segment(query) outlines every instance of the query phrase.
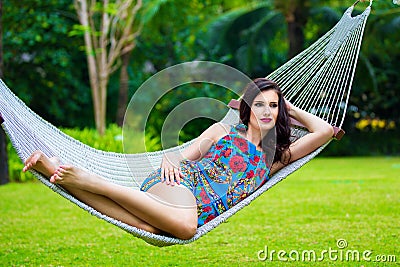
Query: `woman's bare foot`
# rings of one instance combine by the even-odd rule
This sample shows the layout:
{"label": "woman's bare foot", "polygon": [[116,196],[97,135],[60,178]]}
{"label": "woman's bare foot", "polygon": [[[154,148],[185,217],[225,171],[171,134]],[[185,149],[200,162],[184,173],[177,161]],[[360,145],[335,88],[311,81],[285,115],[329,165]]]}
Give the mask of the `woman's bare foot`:
{"label": "woman's bare foot", "polygon": [[24,172],[29,171],[27,170],[32,169],[42,174],[46,177],[49,177],[53,175],[60,163],[59,159],[55,157],[50,158],[46,156],[43,152],[39,151],[34,151],[36,152],[32,153],[26,161],[22,170]]}
{"label": "woman's bare foot", "polygon": [[93,193],[97,193],[98,185],[105,181],[100,177],[94,174],[87,172],[87,171],[74,166],[68,165],[60,165],[54,173],[50,178],[50,182],[55,183],[62,185],[72,186],[73,187],[92,192]]}

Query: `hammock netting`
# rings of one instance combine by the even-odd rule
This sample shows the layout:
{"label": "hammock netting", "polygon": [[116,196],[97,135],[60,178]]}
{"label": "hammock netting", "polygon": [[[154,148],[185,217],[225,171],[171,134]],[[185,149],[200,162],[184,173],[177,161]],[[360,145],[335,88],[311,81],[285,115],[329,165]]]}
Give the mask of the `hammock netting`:
{"label": "hammock netting", "polygon": [[[308,48],[266,77],[279,84],[286,98],[298,107],[317,115],[331,124],[340,128],[343,124],[366,21],[370,11],[370,6],[360,15],[352,16],[354,5],[349,7],[340,20],[333,28]],[[139,184],[133,182],[131,167],[135,168],[134,173],[145,177],[154,169],[148,164],[149,158],[155,166],[161,161],[164,151],[130,154],[109,152],[97,150],[80,142],[65,134],[35,113],[28,107],[0,81],[0,114],[4,120],[2,125],[22,161],[26,160],[34,151],[41,150],[48,156],[57,156],[63,161],[97,174],[114,183],[137,189]],[[34,171],[31,172],[44,184],[59,194],[95,216],[115,225],[153,245],[160,246],[165,246],[177,244],[186,244],[194,241],[210,231],[251,202],[263,193],[316,156],[329,142],[310,154],[288,165],[276,173],[261,187],[252,194],[230,209],[199,228],[193,238],[184,240],[168,236],[153,234],[124,223],[103,214],[75,198],[60,186],[50,183],[47,178]],[[231,108],[221,121],[231,125],[238,123],[237,109]],[[295,139],[307,134],[306,129],[293,125],[292,130]],[[187,146],[189,142],[179,146],[167,150],[169,151],[180,150]]]}

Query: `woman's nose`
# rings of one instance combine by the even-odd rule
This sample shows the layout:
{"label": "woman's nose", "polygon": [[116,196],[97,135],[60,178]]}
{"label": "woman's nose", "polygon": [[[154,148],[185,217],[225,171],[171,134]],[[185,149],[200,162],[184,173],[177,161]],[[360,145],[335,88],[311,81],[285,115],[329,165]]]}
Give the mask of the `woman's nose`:
{"label": "woman's nose", "polygon": [[264,115],[267,116],[271,114],[271,111],[269,106],[265,106],[267,107],[264,109]]}

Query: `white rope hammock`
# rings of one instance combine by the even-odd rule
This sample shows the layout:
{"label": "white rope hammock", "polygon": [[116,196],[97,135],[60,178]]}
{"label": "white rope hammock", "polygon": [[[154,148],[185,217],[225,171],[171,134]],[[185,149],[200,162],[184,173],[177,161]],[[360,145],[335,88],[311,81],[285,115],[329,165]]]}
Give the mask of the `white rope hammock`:
{"label": "white rope hammock", "polygon": [[[352,17],[353,5],[344,14],[340,21],[328,32],[307,49],[266,77],[278,82],[286,98],[299,107],[315,114],[324,119],[334,126],[341,127],[344,119],[365,25],[371,4],[362,14]],[[48,156],[57,156],[63,161],[88,170],[99,175],[112,182],[132,188],[137,188],[137,184],[133,182],[131,168],[133,161],[135,168],[134,173],[146,177],[153,169],[147,164],[149,159],[156,164],[161,161],[163,151],[146,153],[130,154],[122,154],[97,150],[86,145],[63,133],[54,126],[44,120],[27,107],[22,101],[9,90],[1,80],[0,85],[0,118],[3,126],[18,154],[22,161],[26,160],[30,154],[37,150],[41,150]],[[121,222],[103,214],[75,198],[62,188],[49,182],[46,178],[36,172],[32,171],[37,178],[48,187],[90,213],[121,228],[153,245],[162,246],[177,244],[186,244],[196,240],[223,222],[267,190],[316,156],[327,144],[313,152],[280,170],[270,180],[248,197],[229,210],[197,229],[195,236],[189,240],[183,240],[172,237],[153,234]],[[221,121],[228,124],[234,124],[238,122],[237,110],[231,109]],[[292,132],[296,139],[308,133],[304,128],[293,127]],[[188,145],[188,143],[168,150],[178,150]],[[238,104],[234,101],[229,106],[234,107]]]}

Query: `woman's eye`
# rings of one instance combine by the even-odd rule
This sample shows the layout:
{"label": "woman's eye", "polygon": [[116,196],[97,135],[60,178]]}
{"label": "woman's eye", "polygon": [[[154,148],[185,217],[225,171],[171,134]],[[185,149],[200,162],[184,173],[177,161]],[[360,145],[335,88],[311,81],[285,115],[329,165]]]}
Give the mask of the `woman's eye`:
{"label": "woman's eye", "polygon": [[278,104],[276,103],[272,103],[270,106],[270,107],[275,108],[279,107],[278,106]]}
{"label": "woman's eye", "polygon": [[262,107],[264,105],[261,103],[255,103],[255,106],[258,107]]}

